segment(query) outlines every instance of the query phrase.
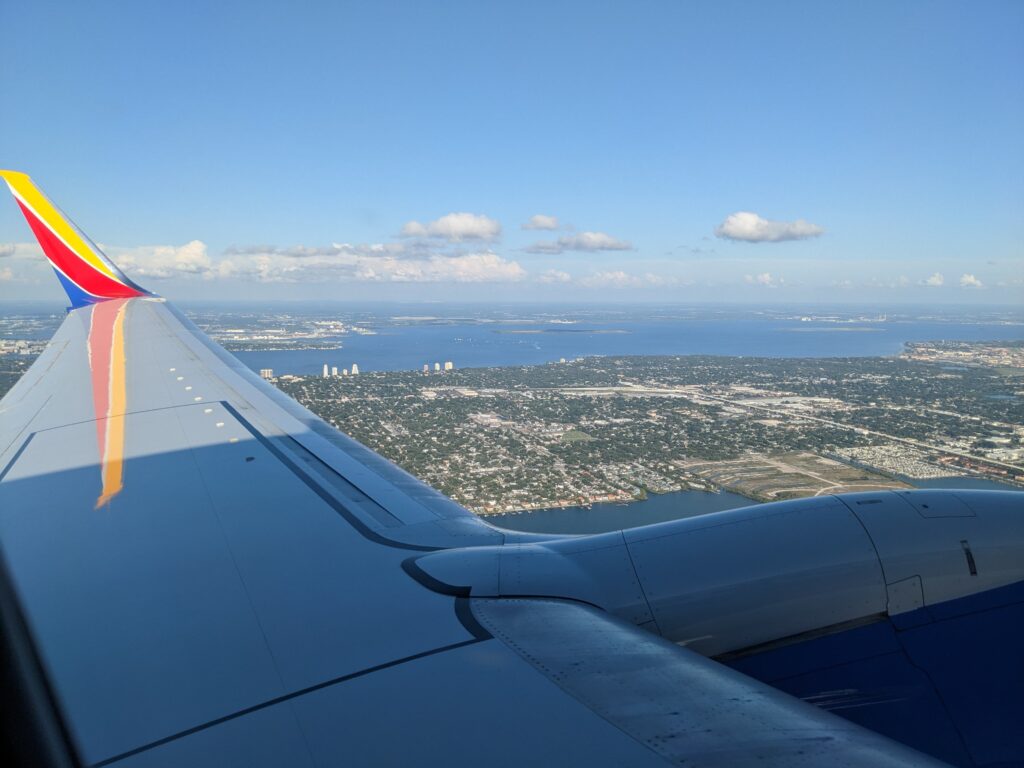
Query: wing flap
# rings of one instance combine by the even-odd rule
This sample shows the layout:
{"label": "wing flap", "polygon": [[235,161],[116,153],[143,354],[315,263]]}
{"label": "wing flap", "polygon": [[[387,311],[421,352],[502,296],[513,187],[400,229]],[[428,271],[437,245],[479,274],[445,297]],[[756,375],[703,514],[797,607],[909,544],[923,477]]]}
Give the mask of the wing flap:
{"label": "wing flap", "polygon": [[565,691],[611,723],[674,764],[729,767],[756,766],[813,766],[830,765],[880,767],[944,765],[915,751],[801,701],[713,661],[614,618],[590,606],[562,601],[526,599],[471,599],[472,610],[483,626]]}
{"label": "wing flap", "polygon": [[365,670],[280,696],[104,759],[99,764],[137,767],[171,765],[216,766],[244,762],[245,766],[335,765],[340,757],[355,765],[468,764],[484,761],[489,765],[661,765],[781,768],[828,765],[892,768],[935,766],[942,764],[611,617],[590,607],[558,600],[471,600],[472,611],[495,636],[474,639]]}

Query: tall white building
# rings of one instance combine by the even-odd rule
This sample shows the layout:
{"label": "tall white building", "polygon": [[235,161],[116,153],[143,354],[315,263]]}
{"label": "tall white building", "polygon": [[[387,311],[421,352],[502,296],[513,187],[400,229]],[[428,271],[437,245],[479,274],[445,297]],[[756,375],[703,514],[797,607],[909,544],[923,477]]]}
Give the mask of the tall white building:
{"label": "tall white building", "polygon": [[454,369],[454,365],[452,361],[446,361],[444,364],[444,370],[446,371],[450,371]]}
{"label": "tall white building", "polygon": [[359,368],[357,363],[353,363],[351,367],[351,374],[354,375],[358,375],[359,373]]}
{"label": "tall white building", "polygon": [[273,369],[269,368],[262,368],[259,372],[260,377],[266,380],[273,378]]}
{"label": "tall white building", "polygon": [[429,364],[424,364],[423,367],[423,373],[428,375],[429,371]]}
{"label": "tall white building", "polygon": [[337,366],[332,366],[331,371],[331,376],[336,378],[339,374]]}
{"label": "tall white building", "polygon": [[441,366],[439,362],[435,362],[434,365],[434,371],[436,372],[440,372],[441,370]]}
{"label": "tall white building", "polygon": [[327,363],[324,363],[323,368],[323,377],[326,378],[329,376],[329,368]]}

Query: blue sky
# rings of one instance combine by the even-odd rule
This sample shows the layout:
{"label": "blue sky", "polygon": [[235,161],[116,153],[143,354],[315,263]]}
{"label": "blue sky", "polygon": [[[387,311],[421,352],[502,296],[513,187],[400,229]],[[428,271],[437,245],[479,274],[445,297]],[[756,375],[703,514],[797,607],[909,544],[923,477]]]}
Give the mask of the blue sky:
{"label": "blue sky", "polygon": [[[5,52],[0,67],[0,166],[25,171],[139,282],[169,297],[503,300],[798,301],[1019,303],[1024,297],[1024,3],[1016,2],[518,2],[215,3],[0,3]],[[41,264],[14,203],[0,201],[0,298],[59,298],[58,285]]]}

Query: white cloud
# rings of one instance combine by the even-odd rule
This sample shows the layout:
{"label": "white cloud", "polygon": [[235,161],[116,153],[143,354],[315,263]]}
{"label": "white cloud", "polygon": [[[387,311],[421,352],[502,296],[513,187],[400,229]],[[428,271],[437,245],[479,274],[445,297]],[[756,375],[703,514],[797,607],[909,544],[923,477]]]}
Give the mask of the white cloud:
{"label": "white cloud", "polygon": [[48,280],[52,275],[48,262],[43,254],[42,249],[34,242],[17,242],[13,243],[0,243],[0,261],[3,265],[0,269],[0,282],[7,283],[26,282],[37,283],[41,280]]}
{"label": "white cloud", "polygon": [[554,241],[541,241],[530,246],[525,250],[531,253],[558,254],[568,251],[594,252],[599,251],[619,251],[632,250],[632,244],[602,232],[592,232],[588,231],[561,237]]}
{"label": "white cloud", "polygon": [[744,275],[744,281],[748,284],[771,288],[774,288],[784,284],[784,278],[775,278],[770,272],[765,272],[754,275],[748,274]]}
{"label": "white cloud", "polygon": [[218,277],[248,279],[260,282],[284,282],[295,283],[331,280],[343,282],[452,282],[459,283],[514,282],[525,278],[528,274],[517,262],[507,260],[490,251],[464,254],[423,254],[403,251],[399,246],[377,244],[365,245],[335,244],[328,248],[309,248],[302,246],[287,248],[235,248],[216,267]]}
{"label": "white cloud", "polygon": [[965,273],[960,277],[959,282],[960,287],[965,288],[983,288],[983,282],[977,278],[973,274]]}
{"label": "white cloud", "polygon": [[[131,276],[141,278],[160,279],[183,275],[213,275],[214,265],[207,253],[207,247],[202,241],[194,240],[181,246],[163,245],[140,246],[128,248],[100,244],[101,250],[105,251],[115,263]],[[35,243],[0,244],[0,258],[26,259],[41,267],[47,264],[40,247]]]}
{"label": "white cloud", "polygon": [[438,238],[453,242],[468,240],[494,240],[501,234],[501,226],[499,222],[484,215],[464,212],[453,212],[425,224],[415,221],[407,222],[401,229],[401,237],[425,237]]}
{"label": "white cloud", "polygon": [[[448,253],[432,251],[427,244],[417,242],[356,244],[336,243],[325,246],[284,246],[259,245],[228,248],[220,258],[210,257],[206,244],[196,240],[179,246],[163,245],[129,247],[102,246],[114,262],[139,281],[170,278],[228,279],[272,283],[336,282],[507,283],[528,279],[527,271],[519,264],[488,250]],[[44,270],[47,263],[35,243],[0,243],[0,259],[12,266],[0,268],[0,280],[7,281],[23,278],[27,270]]]}
{"label": "white cloud", "polygon": [[571,276],[569,273],[555,269],[549,269],[542,273],[537,278],[538,282],[551,284],[556,283],[567,283],[571,281]]}
{"label": "white cloud", "polygon": [[101,246],[124,271],[134,277],[160,279],[164,279],[182,275],[211,275],[214,267],[207,253],[207,246],[202,241],[194,240],[181,246],[161,245],[121,248]]}
{"label": "white cloud", "polygon": [[[526,277],[526,271],[517,262],[504,259],[496,253],[485,252],[465,254],[457,256],[432,256],[425,262],[412,262],[418,266],[422,263],[422,267],[410,272],[403,280],[420,283],[437,283],[442,282],[465,283],[514,283]],[[384,271],[384,280],[392,281],[398,279]]]}
{"label": "white cloud", "polygon": [[540,214],[536,214],[530,218],[527,222],[522,225],[522,229],[527,230],[555,230],[559,229],[559,222],[557,217]]}
{"label": "white cloud", "polygon": [[43,254],[41,249],[36,242],[18,242],[16,243],[6,243],[0,244],[0,258],[29,259],[43,259]]}
{"label": "white cloud", "polygon": [[333,243],[328,246],[309,246],[299,245],[280,247],[267,245],[233,246],[225,250],[225,256],[267,255],[287,257],[293,259],[312,259],[318,257],[349,256],[388,256],[399,258],[430,255],[429,248],[401,243],[377,243],[365,244]]}
{"label": "white cloud", "polygon": [[750,242],[774,242],[805,239],[820,236],[825,230],[821,227],[801,219],[790,222],[767,220],[753,212],[737,212],[728,216],[715,230],[716,236],[727,239]]}
{"label": "white cloud", "polygon": [[936,272],[922,280],[918,284],[926,287],[941,287],[944,283],[944,277],[942,273]]}

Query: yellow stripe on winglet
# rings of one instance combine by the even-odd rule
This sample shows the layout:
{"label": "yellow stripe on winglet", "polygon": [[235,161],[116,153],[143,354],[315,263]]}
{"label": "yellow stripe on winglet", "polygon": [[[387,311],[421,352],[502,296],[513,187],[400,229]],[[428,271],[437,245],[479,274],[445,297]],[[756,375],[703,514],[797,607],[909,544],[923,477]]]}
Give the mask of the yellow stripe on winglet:
{"label": "yellow stripe on winglet", "polygon": [[48,227],[52,230],[81,258],[101,273],[118,282],[123,281],[86,242],[74,227],[34,184],[28,175],[17,171],[0,170],[0,178],[4,179],[16,196],[25,202]]}

